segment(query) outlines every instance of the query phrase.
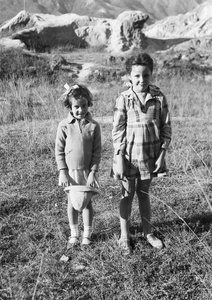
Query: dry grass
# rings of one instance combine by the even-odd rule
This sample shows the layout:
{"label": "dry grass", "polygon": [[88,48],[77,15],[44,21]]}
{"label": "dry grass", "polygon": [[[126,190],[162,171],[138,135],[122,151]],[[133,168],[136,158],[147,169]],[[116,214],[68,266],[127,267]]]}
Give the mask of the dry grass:
{"label": "dry grass", "polygon": [[[101,123],[103,142],[102,160],[100,173],[101,195],[93,199],[95,212],[94,219],[93,246],[88,250],[79,248],[69,253],[71,259],[66,263],[62,263],[58,260],[64,252],[69,232],[66,210],[66,196],[62,189],[57,186],[58,177],[54,155],[54,141],[58,123],[67,113],[56,100],[61,92],[61,85],[53,86],[47,82],[31,87],[35,99],[40,100],[40,106],[33,105],[33,112],[27,109],[24,101],[28,101],[25,94],[27,90],[24,81],[20,81],[16,89],[10,88],[11,82],[4,82],[4,91],[9,99],[17,99],[8,103],[10,113],[15,109],[13,124],[4,121],[0,131],[0,207],[1,228],[0,255],[1,262],[0,277],[0,299],[20,300],[43,299],[83,299],[146,300],[171,299],[208,300],[212,298],[212,253],[211,249],[212,197],[212,123],[209,118],[211,114],[211,92],[205,83],[184,81],[178,77],[166,82],[161,80],[160,83],[169,101],[172,114],[180,119],[173,118],[173,140],[167,155],[167,163],[170,170],[170,177],[153,180],[150,193],[152,204],[152,223],[155,233],[164,240],[165,247],[160,251],[156,251],[150,247],[142,237],[137,198],[133,203],[131,230],[133,253],[129,258],[121,256],[116,243],[119,233],[119,213],[120,185],[109,176],[112,162],[111,123]],[[89,82],[93,88],[101,89],[99,98],[97,95],[91,113],[100,117],[112,114],[114,99],[121,88],[120,84]],[[15,119],[22,109],[24,118]],[[7,111],[4,107],[2,118],[6,118]],[[204,101],[200,96],[205,90]],[[80,229],[84,227],[80,218]]]}
{"label": "dry grass", "polygon": [[118,209],[120,186],[109,177],[111,164],[112,148],[110,137],[111,124],[101,124],[103,137],[103,153],[100,176],[101,188],[101,195],[94,199],[95,216],[94,221],[94,242],[92,248],[88,250],[77,249],[69,254],[71,258],[67,264],[60,263],[59,259],[65,248],[69,232],[66,214],[66,198],[64,192],[57,185],[57,174],[54,156],[54,139],[58,120],[51,120],[40,122],[23,122],[1,127],[1,218],[2,222],[1,235],[1,296],[5,295],[5,299],[142,299],[192,299],[211,299],[212,293],[211,279],[212,273],[211,262],[211,226],[212,218],[211,205],[211,149],[211,123],[199,121],[173,121],[174,134],[172,145],[167,155],[171,175],[166,179],[154,180],[151,191],[153,214],[152,219],[154,230],[164,241],[166,247],[160,251],[156,251],[149,247],[143,239],[140,230],[140,221],[136,198],[134,202],[131,225],[133,253],[129,258],[122,257],[117,247],[116,242],[119,232],[119,222]]}
{"label": "dry grass", "polygon": [[[58,99],[64,91],[63,85],[67,82],[71,84],[77,81],[77,79],[71,78],[69,73],[62,73],[59,71],[52,72],[49,68],[48,62],[38,58],[34,60],[32,57],[26,57],[19,51],[12,50],[7,52],[0,48],[0,61],[1,65],[0,80],[0,124],[12,123],[23,120],[44,120],[54,118],[61,118],[65,113]],[[156,66],[157,72],[153,83],[159,86],[166,96],[169,102],[171,112],[173,117],[191,117],[207,119],[209,120],[212,113],[211,99],[212,95],[210,84],[204,81],[201,76],[193,78],[179,75],[171,77],[158,74],[159,71]],[[108,62],[109,55],[93,49],[85,50],[82,50],[69,53],[63,53],[69,60],[74,62],[78,61],[82,62],[93,62],[98,66],[100,63],[99,71],[104,73],[100,81],[97,77],[89,79],[86,83],[90,89],[95,91],[94,96],[94,106],[91,111],[98,116],[112,115],[115,98],[124,88],[120,76],[113,76],[113,73],[118,73],[123,67],[123,62],[119,61],[115,62]],[[54,52],[58,54],[61,49],[56,49]],[[101,71],[106,67],[105,71]],[[112,68],[115,71],[111,72]]]}

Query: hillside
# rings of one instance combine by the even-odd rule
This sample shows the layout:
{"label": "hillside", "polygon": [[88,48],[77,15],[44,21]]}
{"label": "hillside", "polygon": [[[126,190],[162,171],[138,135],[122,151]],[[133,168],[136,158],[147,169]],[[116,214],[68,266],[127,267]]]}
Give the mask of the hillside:
{"label": "hillside", "polygon": [[122,12],[126,10],[140,10],[149,15],[149,23],[152,23],[156,20],[160,20],[168,16],[180,14],[184,14],[193,9],[199,4],[203,3],[204,0],[151,0],[102,0],[51,0],[47,1],[41,0],[0,0],[0,24],[14,17],[20,10],[24,9],[32,13],[48,13],[56,15],[64,14],[69,12],[96,17],[106,17],[115,18]]}
{"label": "hillside", "polygon": [[161,20],[157,21],[153,24],[147,27],[145,31],[145,35],[152,38],[178,38],[182,37],[187,38],[198,38],[206,36],[212,36],[212,0],[208,0],[203,3],[185,14],[180,14],[176,16],[170,16]]}

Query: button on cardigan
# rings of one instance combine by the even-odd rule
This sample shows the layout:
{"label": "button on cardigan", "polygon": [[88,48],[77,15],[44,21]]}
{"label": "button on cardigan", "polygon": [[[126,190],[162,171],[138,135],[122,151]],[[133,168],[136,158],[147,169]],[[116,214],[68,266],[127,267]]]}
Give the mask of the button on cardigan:
{"label": "button on cardigan", "polygon": [[55,146],[55,153],[58,170],[64,169],[73,170],[79,169],[86,170],[94,170],[98,171],[101,155],[101,137],[100,126],[96,121],[92,119],[91,115],[89,111],[85,118],[79,121],[73,117],[72,113],[69,113],[68,117],[60,122],[57,131]]}

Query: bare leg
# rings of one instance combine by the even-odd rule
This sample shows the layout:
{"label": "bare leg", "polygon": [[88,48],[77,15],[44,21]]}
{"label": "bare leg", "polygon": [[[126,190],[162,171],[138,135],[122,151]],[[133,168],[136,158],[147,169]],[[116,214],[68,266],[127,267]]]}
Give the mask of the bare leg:
{"label": "bare leg", "polygon": [[163,244],[161,240],[157,238],[154,234],[150,233],[151,229],[151,225],[150,221],[151,217],[151,209],[149,197],[149,188],[151,183],[151,179],[147,180],[141,180],[139,179],[137,183],[136,193],[137,193],[139,203],[139,207],[141,218],[143,225],[143,229],[144,235],[149,243],[155,248],[159,249],[163,249]]}
{"label": "bare leg", "polygon": [[120,202],[120,219],[121,235],[120,239],[122,240],[129,239],[129,220],[131,215],[132,203],[135,192],[135,180],[130,180],[129,182],[130,188],[130,192],[127,192],[124,187],[123,185],[122,188],[122,198]]}
{"label": "bare leg", "polygon": [[83,215],[83,220],[84,226],[92,226],[93,216],[93,209],[92,202],[91,200],[85,208],[84,208],[82,213]]}
{"label": "bare leg", "polygon": [[72,225],[78,225],[78,211],[73,208],[70,197],[68,194],[68,205],[67,210],[68,218],[70,227],[70,229]]}
{"label": "bare leg", "polygon": [[149,196],[149,188],[151,183],[151,179],[146,180],[142,180],[138,179],[137,184],[136,191],[138,198],[139,203],[139,207],[141,218],[142,221],[144,234],[145,236],[150,233],[151,229],[151,225],[150,221],[151,217],[151,210]]}
{"label": "bare leg", "polygon": [[69,240],[67,245],[67,249],[68,249],[78,243],[78,238],[79,234],[78,227],[78,211],[73,208],[70,197],[68,194],[68,204],[67,211],[69,223],[70,228],[71,232],[71,237],[70,235]]}
{"label": "bare leg", "polygon": [[93,212],[93,208],[91,200],[85,208],[84,208],[82,213],[83,217],[84,230],[83,234],[82,245],[89,245],[91,242],[90,237],[91,239],[92,230]]}

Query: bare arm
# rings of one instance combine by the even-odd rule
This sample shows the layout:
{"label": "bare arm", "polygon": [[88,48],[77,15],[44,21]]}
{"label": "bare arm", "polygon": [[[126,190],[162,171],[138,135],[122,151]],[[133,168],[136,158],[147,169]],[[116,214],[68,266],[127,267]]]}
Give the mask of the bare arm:
{"label": "bare arm", "polygon": [[125,168],[124,167],[124,156],[126,144],[126,132],[127,114],[124,99],[122,95],[118,97],[116,101],[116,105],[114,111],[113,128],[112,133],[112,137],[114,149],[114,156],[115,162],[113,168],[115,174],[118,179],[123,179],[124,175]]}

